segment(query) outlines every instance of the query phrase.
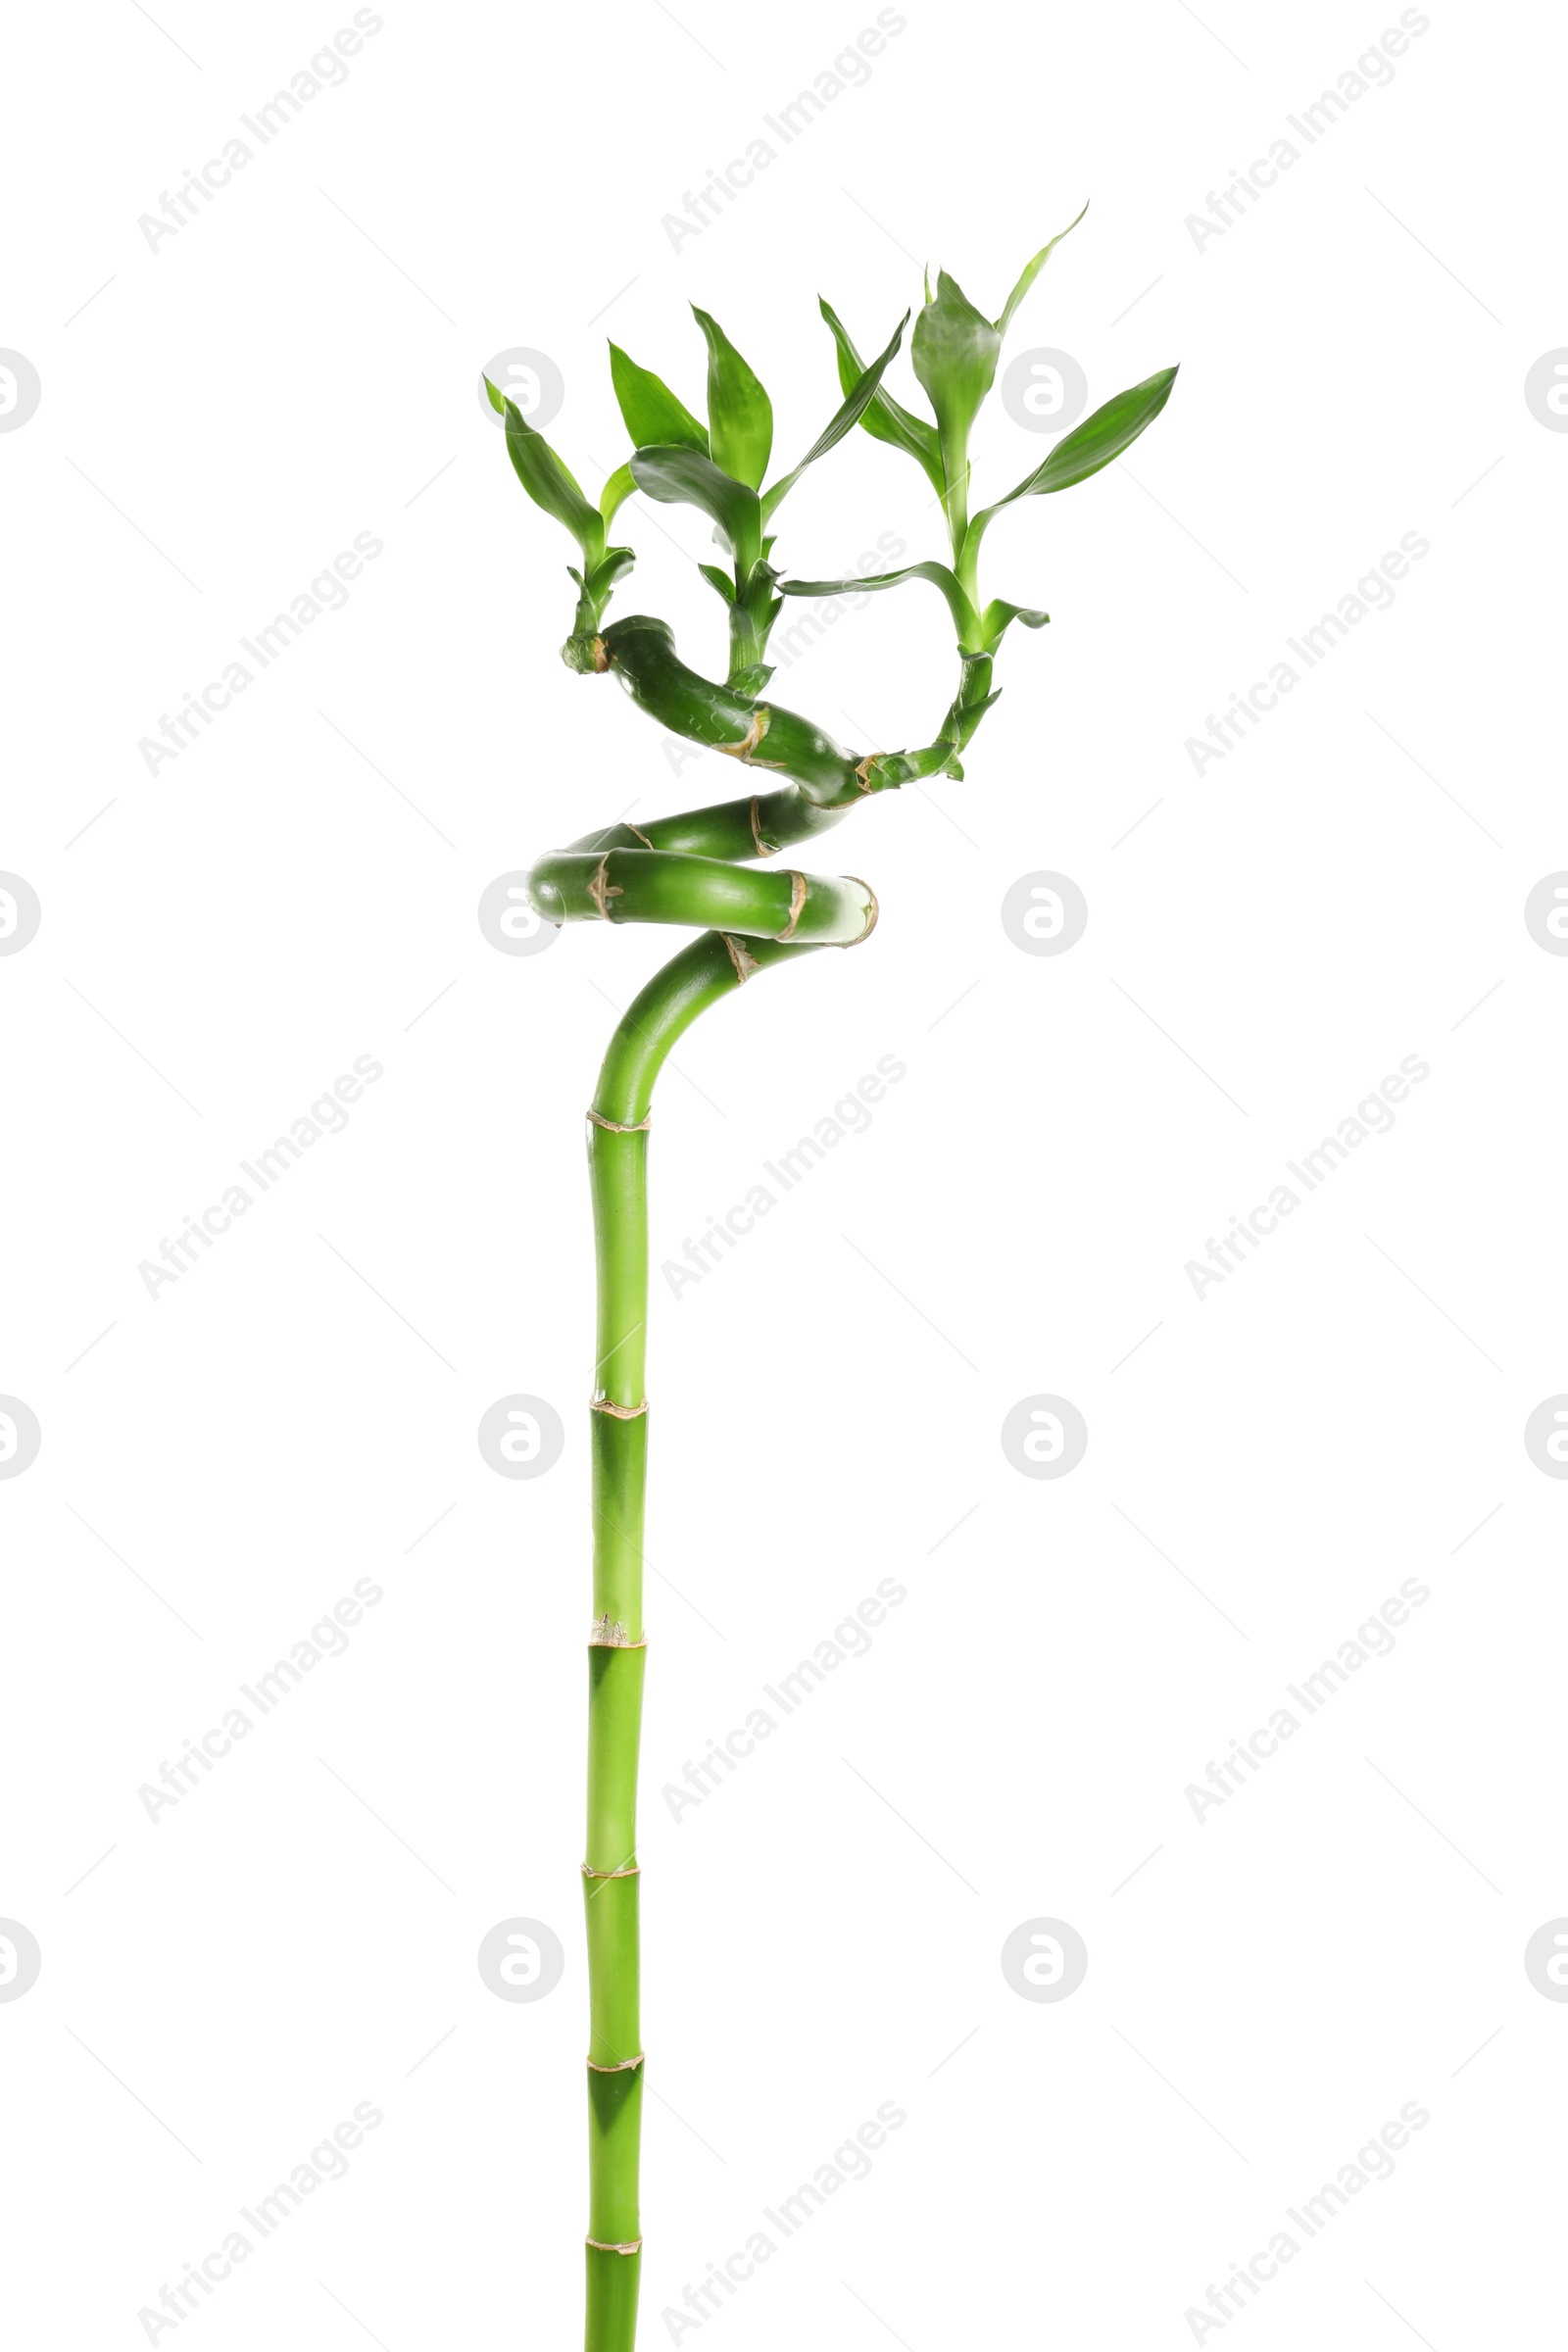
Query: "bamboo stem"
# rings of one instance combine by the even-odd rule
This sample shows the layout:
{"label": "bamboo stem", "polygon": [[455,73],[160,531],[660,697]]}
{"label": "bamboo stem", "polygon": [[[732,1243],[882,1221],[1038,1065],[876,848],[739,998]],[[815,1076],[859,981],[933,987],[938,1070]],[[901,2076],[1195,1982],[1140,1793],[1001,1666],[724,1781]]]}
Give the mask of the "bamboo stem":
{"label": "bamboo stem", "polygon": [[[646,1652],[642,1578],[649,1406],[645,1383],[648,1296],[647,1162],[653,1087],[672,1047],[699,1014],[762,969],[829,945],[852,946],[868,937],[878,915],[874,893],[860,880],[758,868],[755,862],[831,826],[862,799],[951,760],[984,710],[990,663],[965,663],[959,697],[929,752],[857,760],[788,712],[751,745],[788,751],[782,778],[741,800],[634,827],[621,822],[538,860],[528,877],[531,902],[547,919],[714,925],[666,963],[640,992],[611,1038],[586,1122],[597,1272],[595,1386],[590,1416],[594,1532],[593,1625],[589,1642],[588,1809],[583,1878],[590,1986],[590,2209],[587,2238],[587,2352],[634,2352],[641,2258],[639,2171],[643,2087],[636,1795]],[[637,697],[661,709],[693,676],[676,665],[666,632],[642,622],[621,625],[638,662]],[[700,736],[710,735],[712,701],[728,692],[695,681],[702,690]],[[584,665],[602,674],[612,663],[597,656]]]}
{"label": "bamboo stem", "polygon": [[[655,1081],[673,1044],[702,1010],[742,986],[741,970],[723,934],[710,931],[662,967],[629,1007],[607,1050],[587,1125],[597,1269],[596,1387],[590,1414],[594,1530],[593,1631],[590,1639],[587,1838],[583,1874],[590,1991],[590,2212],[587,2250],[587,2352],[633,2352],[642,2242],[638,2186],[644,2064],[640,2032],[639,1867],[636,1856],[636,1794],[646,1647],[642,1581],[648,1420],[645,1378],[648,1285],[647,1189],[648,1123]],[[752,938],[746,958],[753,971],[812,949]]]}

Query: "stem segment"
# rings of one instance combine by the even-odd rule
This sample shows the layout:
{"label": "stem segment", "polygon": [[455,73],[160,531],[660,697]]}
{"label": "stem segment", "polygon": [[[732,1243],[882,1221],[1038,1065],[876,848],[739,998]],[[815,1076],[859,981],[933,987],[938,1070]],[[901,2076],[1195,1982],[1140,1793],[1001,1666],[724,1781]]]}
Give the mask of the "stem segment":
{"label": "stem segment", "polygon": [[640,2268],[639,2155],[644,2066],[639,2024],[640,1964],[636,1795],[645,1659],[642,1579],[648,1415],[644,1380],[648,1295],[647,1125],[655,1081],[671,1047],[702,1010],[742,985],[743,975],[811,950],[752,938],[742,959],[724,935],[710,931],[670,960],[637,996],[610,1042],[587,1125],[597,1266],[596,1386],[591,1414],[595,1621],[590,1640],[588,1802],[584,1887],[590,1984],[590,2211],[587,2251],[587,2352],[633,2352]]}

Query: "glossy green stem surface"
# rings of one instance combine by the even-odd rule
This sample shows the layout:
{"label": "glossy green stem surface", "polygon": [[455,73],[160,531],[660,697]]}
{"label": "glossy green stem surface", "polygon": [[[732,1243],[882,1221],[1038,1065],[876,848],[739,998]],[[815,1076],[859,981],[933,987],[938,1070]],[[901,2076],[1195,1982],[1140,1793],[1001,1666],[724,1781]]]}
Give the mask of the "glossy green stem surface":
{"label": "glossy green stem surface", "polygon": [[590,1414],[594,1535],[593,1627],[589,1646],[589,1757],[584,1893],[590,1986],[590,2207],[587,2251],[587,2352],[632,2352],[636,2325],[641,2234],[638,2187],[644,2062],[640,2030],[639,1873],[636,1852],[637,1779],[645,1660],[642,1577],[648,1413],[644,1383],[648,1301],[647,1128],[655,1081],[673,1044],[699,1014],[765,966],[810,950],[756,939],[740,959],[733,940],[709,931],[669,961],[635,999],[610,1042],[587,1125],[597,1265],[596,1386]]}

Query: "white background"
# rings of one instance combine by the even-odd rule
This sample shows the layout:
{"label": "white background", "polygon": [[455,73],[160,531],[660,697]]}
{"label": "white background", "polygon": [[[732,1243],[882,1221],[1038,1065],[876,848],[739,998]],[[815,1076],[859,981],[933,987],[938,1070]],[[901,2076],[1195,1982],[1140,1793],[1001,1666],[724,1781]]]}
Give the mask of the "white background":
{"label": "white background", "polygon": [[[158,2342],[386,2348],[577,2341],[585,2212],[579,1921],[591,1266],[580,1116],[613,1015],[672,942],[573,928],[547,955],[498,954],[475,916],[483,886],[614,817],[728,797],[710,757],[675,774],[658,733],[605,685],[568,675],[565,535],[532,509],[479,408],[476,370],[496,351],[549,354],[566,382],[550,437],[592,489],[626,453],[603,360],[607,332],[700,406],[703,347],[684,306],[712,308],[771,388],[788,463],[839,399],[824,292],[868,351],[940,261],[993,314],[1028,254],[1094,199],[1036,285],[1008,351],[1064,348],[1098,399],[1178,359],[1167,412],[1127,461],[1075,492],[1009,510],[987,545],[986,592],[1041,604],[960,784],[858,811],[823,856],[873,882],[877,937],[726,1003],[662,1081],[653,1160],[656,1261],[757,1179],[884,1054],[908,1066],[858,1134],[699,1286],[655,1280],[645,1889],[643,2341],[1438,2349],[1532,2341],[1552,2292],[1566,2014],[1527,1981],[1528,1936],[1567,1910],[1560,1795],[1564,1489],[1532,1465],[1528,1412],[1566,1387],[1560,1151],[1566,964],[1529,937],[1530,887],[1565,862],[1558,681],[1567,441],[1531,415],[1524,378],[1563,343],[1560,30],[1544,13],[1434,5],[1392,80],[1364,95],[1240,220],[1200,247],[1186,221],[1398,20],[1348,0],[1306,11],[1143,0],[1111,13],[908,3],[863,86],[852,87],[719,220],[672,249],[666,215],[873,23],[876,10],[387,5],[344,82],[319,94],[179,233],[150,248],[137,220],[309,62],[352,13],[131,5],[35,13],[13,29],[3,157],[11,230],[1,342],[38,369],[42,400],[1,437],[7,557],[3,866],[44,908],[26,951],[0,962],[9,1135],[1,1389],[36,1412],[41,1450],[1,1496],[5,1760],[12,1794],[0,1910],[36,1936],[33,1990],[3,2008],[12,2334],[25,2344],[135,2345],[139,2313],[353,2111],[385,2117],[330,2183]],[[926,739],[951,691],[950,630],[921,586],[845,615],[775,682],[858,747]],[[886,532],[943,552],[923,478],[858,433],[807,477],[779,560],[808,576],[852,566]],[[1406,1055],[1431,1065],[1389,1131],[1200,1300],[1184,1270]],[[1195,774],[1190,739],[1408,532],[1429,540],[1391,608],[1368,615],[1238,749]],[[677,1822],[660,1794],[885,1577],[907,1590],[859,1656]],[[363,531],[383,544],[342,609],[153,776],[137,751]],[[1224,1806],[1195,1818],[1189,1787],[1408,1578],[1431,1595],[1402,1630]],[[253,1210],[155,1299],[136,1271],[362,1054],[384,1076]],[[908,2118],[855,2180],[700,2328],[661,2318],[885,2101]],[[1431,2122],[1240,2315],[1202,2335],[1184,2316],[1409,2101]],[[329,1658],[175,1807],[137,1797],[360,1578],[384,1597]],[[689,560],[710,552],[694,515],[622,513],[640,565],[613,608],[667,613],[698,666],[722,659],[718,611]],[[1002,1417],[1039,1392],[1071,1398],[1089,1428],[1086,1458],[1060,1482],[1023,1480],[1004,1459]],[[474,1430],[496,1398],[550,1399],[566,1424],[560,1466],[536,1483],[500,1479]],[[481,1936],[514,1915],[561,1936],[566,1973],[548,2000],[498,2001],[479,1980]],[[1088,932],[1060,958],[1018,952],[999,919],[1021,874],[1065,871],[1086,892]],[[999,1965],[1019,1922],[1068,1920],[1088,1980],[1067,2002],[1017,1997]],[[1049,446],[992,403],[976,464],[993,493]]]}

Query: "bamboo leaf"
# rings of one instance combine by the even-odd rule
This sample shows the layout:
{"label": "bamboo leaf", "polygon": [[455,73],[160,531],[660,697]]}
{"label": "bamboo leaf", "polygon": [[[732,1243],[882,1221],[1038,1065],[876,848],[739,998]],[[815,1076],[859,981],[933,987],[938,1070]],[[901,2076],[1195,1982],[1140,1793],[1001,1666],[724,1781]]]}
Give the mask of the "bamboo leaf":
{"label": "bamboo leaf", "polygon": [[684,446],[709,455],[709,433],[658,375],[641,368],[612,341],[609,345],[612,382],[620,412],[634,448],[659,445]]}
{"label": "bamboo leaf", "polygon": [[[858,421],[871,436],[903,450],[919,464],[939,495],[946,490],[938,436],[932,424],[903,408],[880,383]],[[819,298],[819,310],[835,340],[841,388],[851,395],[866,369],[841,321],[825,299]]]}
{"label": "bamboo leaf", "polygon": [[508,452],[523,488],[540,508],[564,525],[582,548],[586,565],[592,566],[604,554],[605,523],[599,512],[589,504],[575,478],[540,434],[530,427],[514,402],[502,395],[486,377],[486,388],[493,407],[505,417]]}
{"label": "bamboo leaf", "polygon": [[1051,494],[1082,481],[1118,458],[1157,416],[1168,400],[1178,369],[1174,366],[1114,396],[1058,442],[1041,466],[995,506],[976,515],[970,530],[978,536],[994,514],[1022,496]]}
{"label": "bamboo leaf", "polygon": [[1011,621],[1016,620],[1031,629],[1038,629],[1049,622],[1051,615],[1042,610],[1025,608],[1001,600],[992,600],[981,616],[980,633],[983,651],[987,654],[995,653]]}
{"label": "bamboo leaf", "polygon": [[707,564],[698,564],[699,571],[720,596],[727,605],[734,605],[735,593],[733,583],[729,576],[717,566]]}
{"label": "bamboo leaf", "polygon": [[713,461],[726,472],[755,491],[760,489],[771,448],[773,423],[771,404],[760,380],[711,317],[694,305],[694,314],[707,340],[709,352],[708,392],[710,450]]}
{"label": "bamboo leaf", "polygon": [[996,324],[999,335],[1004,337],[1010,321],[1055,246],[1078,225],[1088,209],[1088,201],[1068,227],[1048,242],[1027,265],[1013,288]]}
{"label": "bamboo leaf", "polygon": [[828,424],[797,466],[763,494],[762,506],[764,523],[807,468],[854,428],[876,394],[883,372],[899,348],[909,315],[907,311],[883,353],[862,373]]}
{"label": "bamboo leaf", "polygon": [[949,479],[956,479],[971,423],[993,382],[1001,342],[1000,331],[971,305],[956,282],[945,270],[939,270],[937,296],[918,313],[911,338],[911,363],[936,414],[942,446],[950,453]]}
{"label": "bamboo leaf", "polygon": [[664,446],[637,450],[630,463],[636,487],[662,503],[692,505],[710,515],[725,539],[738,566],[746,573],[759,559],[761,526],[760,506],[756,490],[737,480],[701,453],[680,447]]}
{"label": "bamboo leaf", "polygon": [[607,598],[610,590],[632,570],[635,561],[634,551],[628,547],[610,547],[602,560],[589,573],[586,582],[587,593],[601,600]]}
{"label": "bamboo leaf", "polygon": [[618,467],[607,480],[600,495],[599,510],[607,531],[619,508],[636,488],[629,462]]}
{"label": "bamboo leaf", "polygon": [[938,562],[926,561],[881,575],[855,576],[834,581],[780,581],[781,594],[805,597],[831,597],[891,588],[910,579],[923,579],[938,587],[946,600],[962,641],[980,627],[975,609],[953,571]]}

